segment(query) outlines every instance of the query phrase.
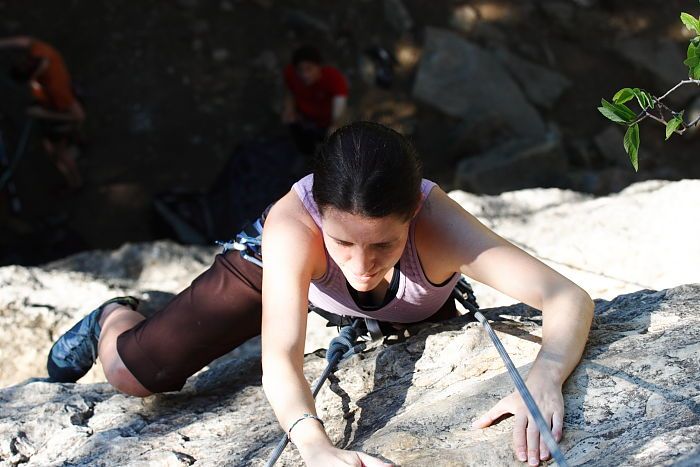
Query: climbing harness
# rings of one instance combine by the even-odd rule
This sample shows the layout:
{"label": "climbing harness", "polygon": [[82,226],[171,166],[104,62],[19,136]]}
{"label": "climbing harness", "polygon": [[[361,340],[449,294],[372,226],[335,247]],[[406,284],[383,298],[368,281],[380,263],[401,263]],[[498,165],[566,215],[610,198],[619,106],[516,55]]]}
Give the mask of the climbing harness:
{"label": "climbing harness", "polygon": [[248,224],[243,228],[241,232],[237,234],[235,239],[227,242],[216,241],[217,244],[223,247],[224,253],[230,250],[236,250],[240,252],[242,258],[262,268],[263,267],[261,251],[262,233],[263,228],[261,220],[257,219],[254,223]]}
{"label": "climbing harness", "polygon": [[[473,314],[486,331],[501,357],[514,384],[536,424],[543,439],[554,459],[560,467],[569,467],[551,433],[551,429],[545,420],[535,401],[500,340],[480,310],[471,286],[462,276],[453,290],[453,296],[468,312]],[[327,365],[322,374],[313,386],[311,395],[315,398],[323,384],[340,361],[365,349],[365,343],[356,344],[358,337],[366,332],[374,341],[384,337],[379,321],[359,318],[340,328],[339,335],[332,339],[326,353]],[[216,242],[223,247],[225,252],[232,249],[239,251],[243,259],[262,267],[261,245],[262,235],[262,223],[260,219],[248,225],[231,242]],[[266,466],[271,467],[281,455],[290,440],[286,432],[270,456]],[[316,312],[324,316],[323,310],[312,309]],[[364,332],[360,333],[360,324],[364,324]]]}
{"label": "climbing harness", "polygon": [[469,311],[473,313],[475,317],[486,330],[493,343],[505,364],[508,372],[530,413],[537,425],[541,435],[557,464],[561,467],[567,467],[568,465],[565,459],[551,433],[551,429],[545,420],[535,402],[524,381],[515,367],[507,352],[485,317],[479,312],[470,299],[473,295],[473,291],[470,285],[464,278],[460,278],[453,292],[453,296]]}

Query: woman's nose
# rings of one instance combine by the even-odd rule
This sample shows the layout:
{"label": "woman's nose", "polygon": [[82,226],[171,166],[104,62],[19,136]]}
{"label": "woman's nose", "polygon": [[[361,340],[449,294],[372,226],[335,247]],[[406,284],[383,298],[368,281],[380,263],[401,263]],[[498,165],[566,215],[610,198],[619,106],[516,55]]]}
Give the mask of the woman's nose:
{"label": "woman's nose", "polygon": [[360,251],[354,255],[352,268],[352,272],[357,275],[362,275],[371,272],[374,264],[373,256],[367,252]]}

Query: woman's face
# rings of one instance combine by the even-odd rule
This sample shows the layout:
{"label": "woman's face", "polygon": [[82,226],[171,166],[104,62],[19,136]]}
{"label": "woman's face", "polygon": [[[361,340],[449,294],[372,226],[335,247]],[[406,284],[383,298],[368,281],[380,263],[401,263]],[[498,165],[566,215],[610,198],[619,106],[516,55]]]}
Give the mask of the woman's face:
{"label": "woman's face", "polygon": [[323,213],[323,236],[328,253],[340,268],[348,282],[356,291],[365,292],[374,289],[399,260],[403,252],[408,236],[409,222],[394,215],[378,218],[370,218],[327,207]]}

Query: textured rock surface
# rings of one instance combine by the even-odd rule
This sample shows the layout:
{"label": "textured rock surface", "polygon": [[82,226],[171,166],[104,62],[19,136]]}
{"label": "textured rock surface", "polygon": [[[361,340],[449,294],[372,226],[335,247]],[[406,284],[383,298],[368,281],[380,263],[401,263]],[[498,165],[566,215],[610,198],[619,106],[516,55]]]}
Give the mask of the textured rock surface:
{"label": "textured rock surface", "polygon": [[[139,399],[122,396],[102,382],[103,376],[95,370],[82,381],[94,384],[56,385],[34,380],[0,390],[0,465],[193,465],[262,465],[281,432],[260,388],[259,348],[255,339],[191,378],[183,392]],[[585,359],[565,387],[567,406],[565,450],[572,465],[698,465],[700,385],[696,382],[700,364],[700,284],[658,292],[639,292],[600,303]],[[512,388],[495,350],[477,325],[463,317],[451,323],[418,329],[408,341],[376,347],[342,366],[331,385],[320,394],[318,405],[336,444],[380,454],[402,465],[515,465],[509,445],[511,420],[482,432],[469,432],[469,422]],[[699,281],[696,258],[700,258],[700,220],[694,215],[700,195],[700,181],[644,182],[611,197],[594,199],[586,195],[557,189],[535,189],[480,197],[454,191],[451,196],[504,237],[514,241],[583,286],[595,297],[610,298],[644,288],[665,288]],[[156,310],[209,264],[216,249],[178,246],[165,241],[152,244],[128,245],[116,251],[83,253],[40,268],[0,267],[1,374],[3,386],[45,374],[44,358],[54,336],[68,328],[86,310],[113,296],[129,292],[145,298],[147,309]],[[519,305],[487,312],[517,365],[526,372],[538,349],[540,315]],[[307,352],[325,345],[331,333],[312,315]],[[513,301],[479,284],[474,284],[482,307],[507,304]],[[305,371],[310,380],[325,366],[320,353],[307,355]],[[298,465],[301,461],[291,448],[280,465]]]}
{"label": "textured rock surface", "polygon": [[[679,182],[652,181],[637,183],[617,194],[606,197],[596,198],[565,190],[551,189],[538,189],[517,191],[495,196],[477,196],[461,192],[452,192],[451,196],[488,226],[585,288],[592,297],[610,299],[620,294],[645,288],[660,289],[688,283],[700,282],[697,260],[700,256],[700,218],[698,214],[700,195],[700,180],[684,180]],[[475,289],[483,307],[514,303],[507,297],[476,284]]]}
{"label": "textured rock surface", "polygon": [[[53,384],[33,381],[0,390],[0,462],[4,465],[223,465],[263,465],[280,433],[260,386],[260,369],[256,354],[220,362],[190,380],[183,392],[140,399],[122,396],[103,384]],[[562,448],[571,465],[696,465],[700,460],[700,386],[696,380],[700,365],[700,283],[658,292],[644,291],[597,303],[595,321],[583,361],[563,388],[567,410]],[[325,419],[328,432],[337,445],[372,452],[403,466],[516,465],[510,447],[511,419],[483,431],[469,430],[472,419],[513,389],[499,357],[480,327],[463,317],[446,324],[417,328],[405,342],[377,346],[344,363],[318,398],[319,414]],[[538,349],[540,316],[533,309],[518,305],[487,312],[518,368],[526,372]],[[325,362],[318,354],[308,355],[304,366],[308,378],[319,374]],[[302,465],[294,448],[288,448],[279,465]]]}
{"label": "textured rock surface", "polygon": [[486,122],[496,126],[505,126],[509,134],[523,137],[541,137],[545,132],[545,125],[537,112],[527,101],[517,85],[500,63],[492,54],[476,45],[462,39],[454,33],[436,28],[427,28],[426,41],[413,91],[415,97],[436,107],[449,115],[464,119],[467,125],[481,125]]}

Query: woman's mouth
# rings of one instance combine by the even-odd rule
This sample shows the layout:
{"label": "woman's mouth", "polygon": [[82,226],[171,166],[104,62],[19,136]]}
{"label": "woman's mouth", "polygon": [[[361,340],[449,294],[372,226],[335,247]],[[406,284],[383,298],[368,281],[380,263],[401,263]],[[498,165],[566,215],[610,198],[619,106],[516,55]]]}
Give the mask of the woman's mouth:
{"label": "woman's mouth", "polygon": [[366,274],[358,275],[354,274],[352,275],[355,281],[362,283],[364,283],[368,282],[374,278],[377,274],[378,273],[373,273],[375,274]]}

